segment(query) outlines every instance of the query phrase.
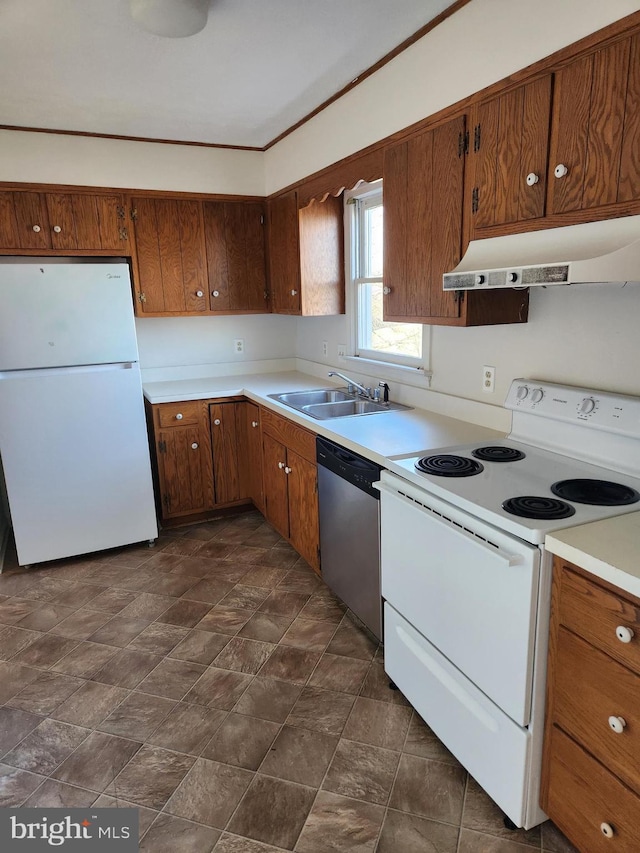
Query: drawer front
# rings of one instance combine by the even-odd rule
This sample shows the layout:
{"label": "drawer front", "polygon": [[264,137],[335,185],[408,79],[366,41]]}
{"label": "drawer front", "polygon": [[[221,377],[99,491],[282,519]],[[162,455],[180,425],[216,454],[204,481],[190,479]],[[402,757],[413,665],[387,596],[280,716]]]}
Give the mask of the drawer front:
{"label": "drawer front", "polygon": [[565,567],[562,562],[562,576],[560,602],[560,622],[572,631],[635,671],[640,673],[640,608],[629,599],[605,589]]}
{"label": "drawer front", "polygon": [[[640,794],[640,677],[562,627],[558,633],[556,672],[554,680],[554,722],[571,735],[606,766]],[[609,723],[610,718],[620,728],[619,717],[626,723],[621,731],[614,730]]]}
{"label": "drawer front", "polygon": [[[547,802],[542,804],[549,816],[583,853],[637,853],[640,849],[640,799],[560,730],[552,726],[548,775],[549,780]],[[613,830],[613,837],[607,837],[601,828],[603,824]]]}
{"label": "drawer front", "polygon": [[269,434],[287,447],[314,464],[316,463],[315,434],[291,421],[263,407],[262,412],[262,426],[263,432]]}
{"label": "drawer front", "polygon": [[159,423],[162,429],[166,428],[192,425],[196,425],[200,422],[201,408],[201,404],[198,400],[185,402],[165,404],[158,406]]}

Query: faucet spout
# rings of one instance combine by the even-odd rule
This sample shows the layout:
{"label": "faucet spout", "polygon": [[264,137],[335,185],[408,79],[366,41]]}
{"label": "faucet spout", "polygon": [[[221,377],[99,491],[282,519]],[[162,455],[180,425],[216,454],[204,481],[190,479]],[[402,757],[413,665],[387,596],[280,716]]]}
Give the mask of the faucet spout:
{"label": "faucet spout", "polygon": [[329,377],[337,376],[346,382],[349,386],[353,386],[358,390],[360,394],[368,398],[371,396],[371,389],[365,387],[359,383],[347,376],[339,372],[330,371],[328,374]]}

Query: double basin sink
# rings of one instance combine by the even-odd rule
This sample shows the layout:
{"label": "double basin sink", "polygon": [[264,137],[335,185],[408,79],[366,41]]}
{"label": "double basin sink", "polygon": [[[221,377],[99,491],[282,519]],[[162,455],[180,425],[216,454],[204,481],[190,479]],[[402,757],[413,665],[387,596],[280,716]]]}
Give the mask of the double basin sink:
{"label": "double basin sink", "polygon": [[362,415],[386,412],[396,410],[406,410],[410,407],[390,402],[386,403],[364,398],[343,389],[320,389],[267,395],[271,398],[287,406],[319,420],[358,415]]}

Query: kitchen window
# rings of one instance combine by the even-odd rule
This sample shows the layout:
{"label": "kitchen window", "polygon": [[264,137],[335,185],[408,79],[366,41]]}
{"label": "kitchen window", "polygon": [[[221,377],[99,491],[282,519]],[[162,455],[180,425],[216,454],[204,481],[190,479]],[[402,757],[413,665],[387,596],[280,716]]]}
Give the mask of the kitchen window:
{"label": "kitchen window", "polygon": [[402,366],[417,368],[423,368],[423,325],[383,321],[383,240],[384,218],[382,181],[370,184],[361,184],[357,189],[346,194],[347,250],[351,286],[350,303],[352,345],[351,354],[360,358]]}

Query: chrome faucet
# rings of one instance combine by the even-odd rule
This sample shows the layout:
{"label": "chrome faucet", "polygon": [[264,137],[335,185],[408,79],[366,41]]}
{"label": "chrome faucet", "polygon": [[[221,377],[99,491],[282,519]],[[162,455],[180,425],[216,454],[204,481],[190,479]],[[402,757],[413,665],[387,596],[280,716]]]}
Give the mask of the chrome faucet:
{"label": "chrome faucet", "polygon": [[371,396],[371,388],[365,387],[342,373],[330,371],[328,374],[329,377],[338,376],[347,383],[349,392],[356,388],[361,395],[370,398]]}

